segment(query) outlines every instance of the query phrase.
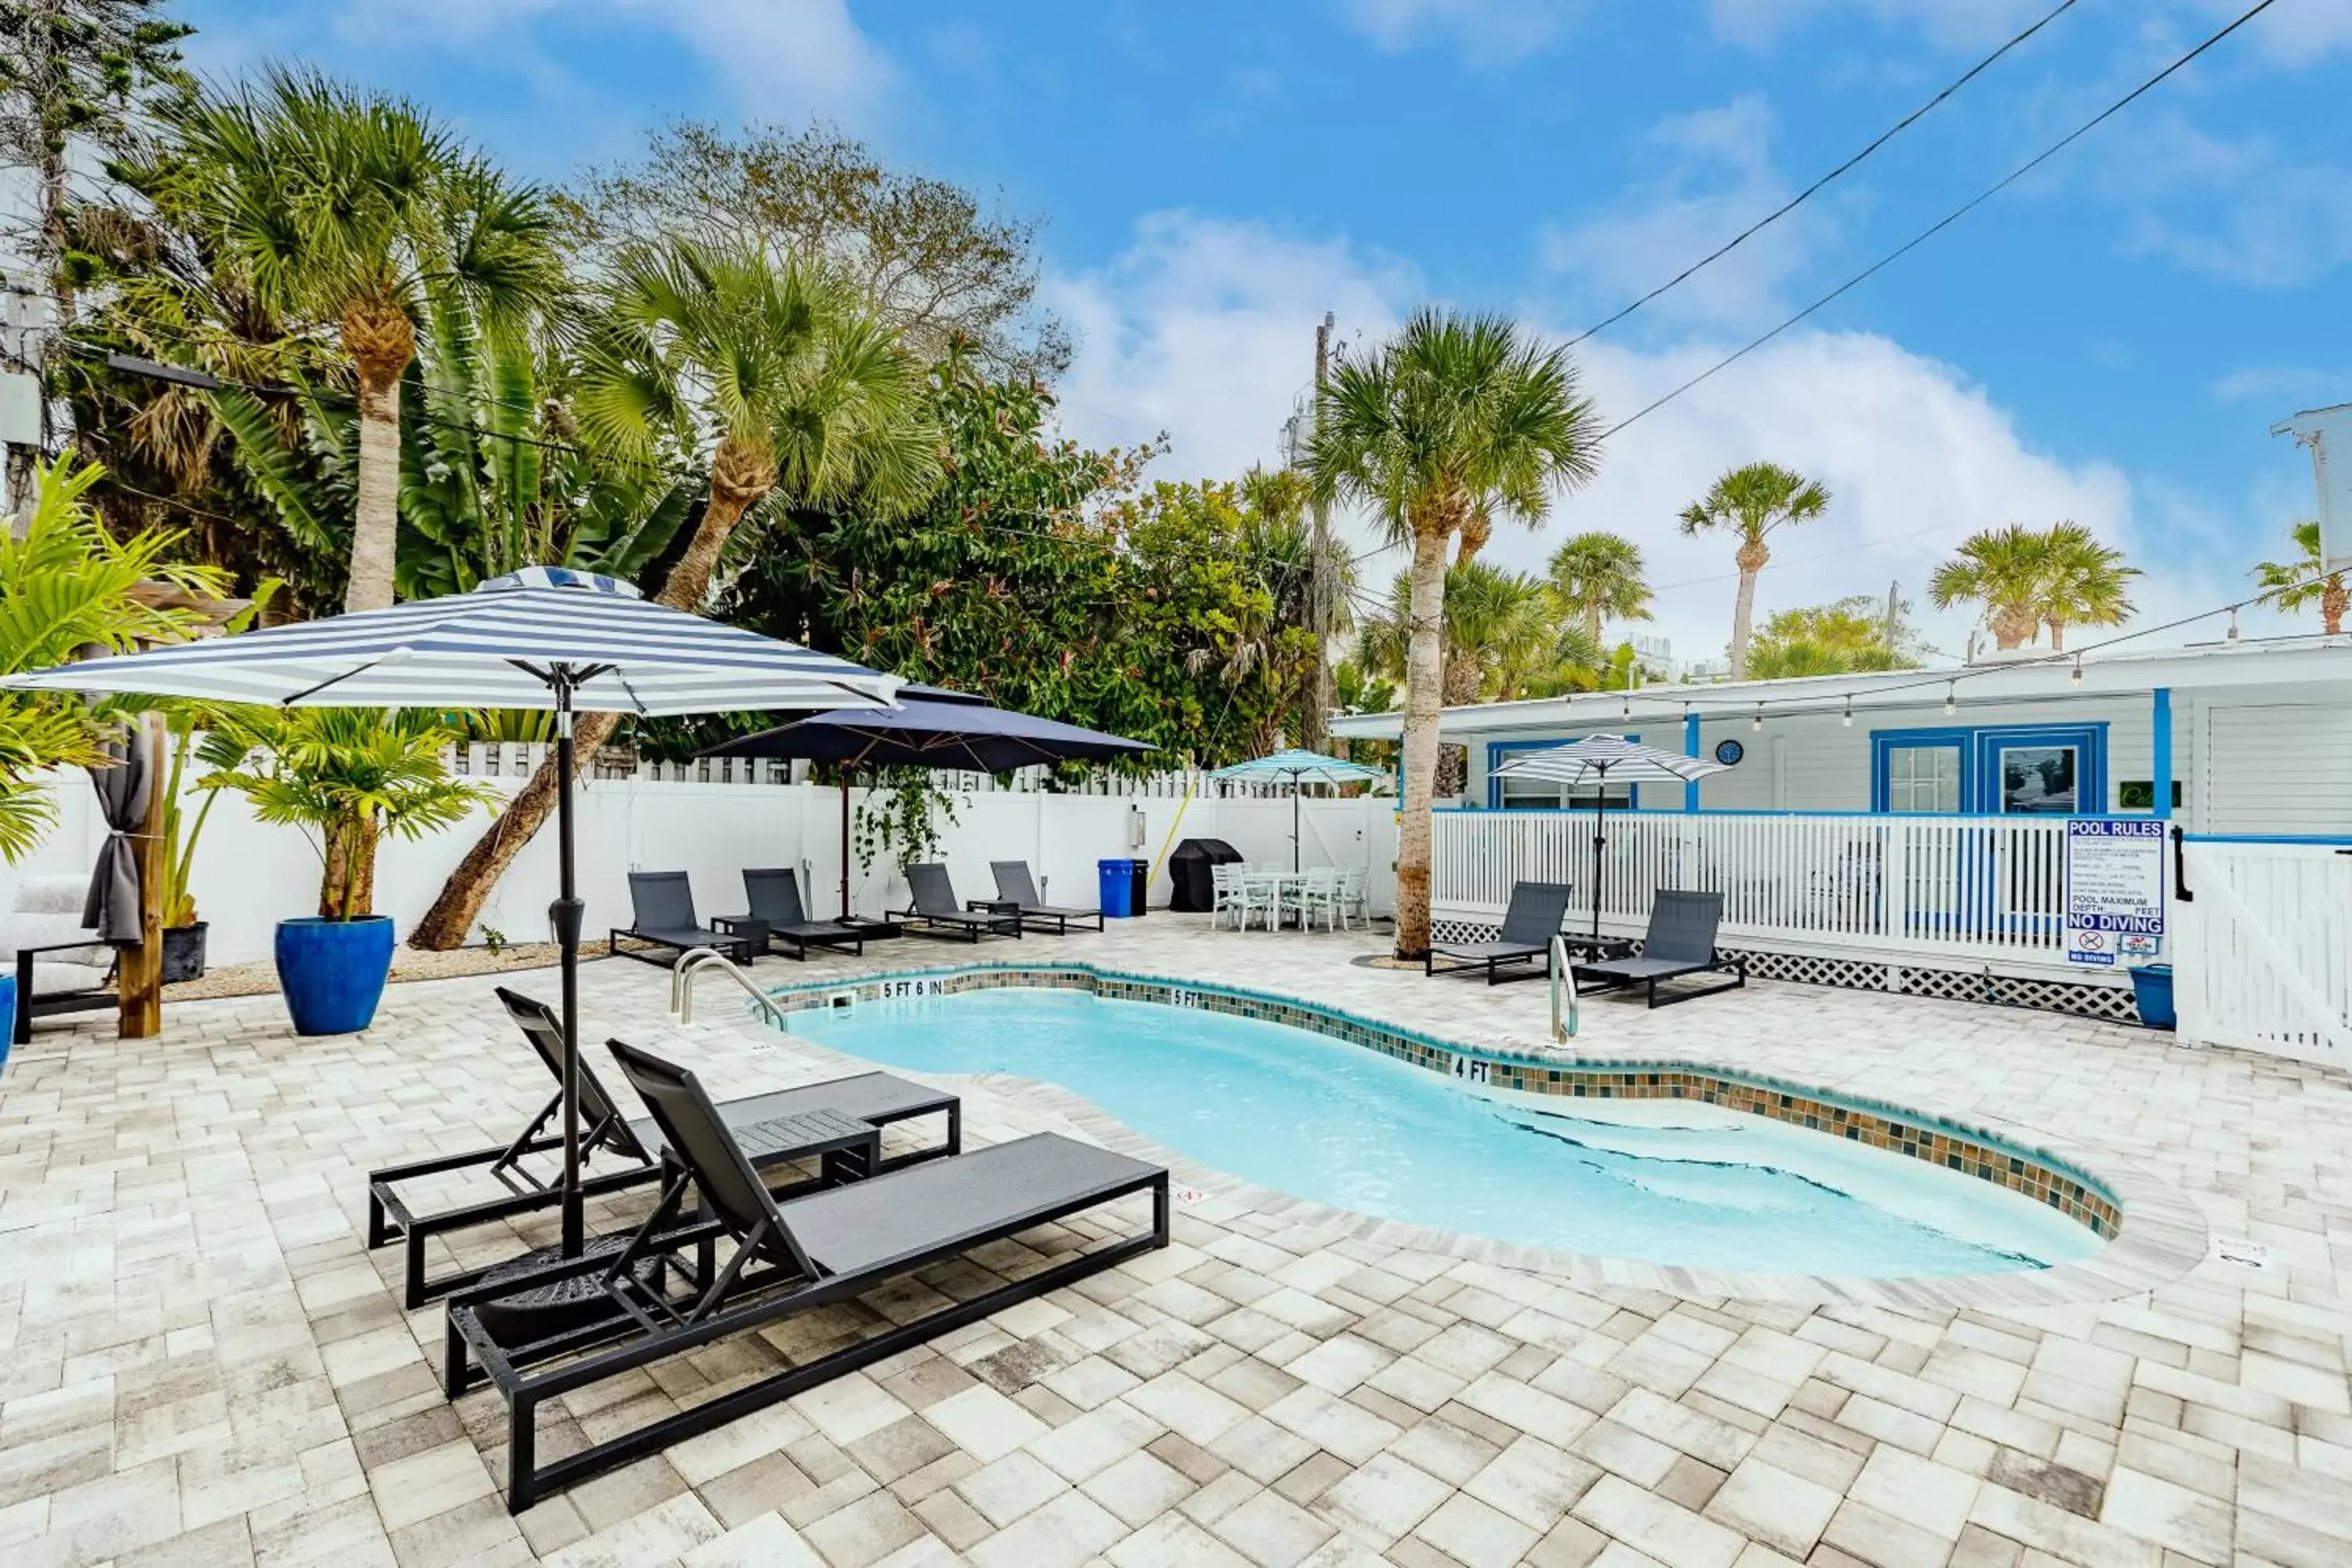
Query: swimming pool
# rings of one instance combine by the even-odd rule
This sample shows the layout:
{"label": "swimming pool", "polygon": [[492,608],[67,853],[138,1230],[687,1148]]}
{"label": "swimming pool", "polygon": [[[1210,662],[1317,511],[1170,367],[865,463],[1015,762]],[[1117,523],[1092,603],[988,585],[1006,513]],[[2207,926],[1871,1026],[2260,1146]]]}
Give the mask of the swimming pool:
{"label": "swimming pool", "polygon": [[1360,1213],[1525,1244],[1657,1263],[1760,1273],[1895,1277],[2032,1270],[2089,1255],[2103,1244],[2084,1225],[2007,1188],[1851,1141],[1692,1100],[1577,1100],[1552,1106],[1470,1091],[1439,1075],[1356,1045],[1278,1023],[1068,990],[1013,987],[792,1012],[791,1033],[879,1063],[933,1073],[1010,1073],[1062,1085],[1183,1156],[1265,1187]]}

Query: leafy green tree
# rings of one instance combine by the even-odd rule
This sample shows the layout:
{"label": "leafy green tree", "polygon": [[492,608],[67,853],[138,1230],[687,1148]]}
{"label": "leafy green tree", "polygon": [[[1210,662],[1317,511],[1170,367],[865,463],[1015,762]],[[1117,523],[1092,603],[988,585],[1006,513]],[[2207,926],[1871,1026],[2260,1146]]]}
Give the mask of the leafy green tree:
{"label": "leafy green tree", "polygon": [[[596,323],[584,341],[573,407],[592,446],[650,466],[680,447],[697,451],[704,494],[701,514],[654,599],[677,609],[701,609],[722,556],[754,508],[826,507],[854,494],[878,513],[901,513],[932,489],[939,477],[939,435],[924,403],[921,374],[889,331],[867,318],[819,278],[753,250],[675,240],[661,246],[629,246],[618,256]],[[462,944],[499,878],[554,809],[559,777],[551,755],[461,861],[409,940],[415,947],[442,951]],[[577,765],[584,767],[614,730],[616,714],[586,714],[575,723]]]}
{"label": "leafy green tree", "polygon": [[[140,584],[155,581],[206,596],[221,589],[218,574],[169,562],[174,536],[153,530],[119,540],[103,528],[85,499],[100,474],[94,467],[70,468],[63,462],[36,470],[36,500],[19,533],[0,528],[0,674],[24,673],[70,662],[90,648],[126,653],[145,643],[177,641],[194,634],[203,622],[189,610],[154,607],[133,592]],[[54,821],[54,808],[37,775],[49,768],[100,764],[105,721],[125,709],[119,701],[89,706],[79,698],[55,694],[0,692],[0,858],[14,861],[34,847]]]}
{"label": "leafy green tree", "polygon": [[174,186],[175,205],[201,222],[213,253],[232,268],[257,301],[288,319],[328,331],[356,381],[359,446],[347,609],[380,608],[394,602],[402,441],[399,397],[431,297],[446,291],[460,297],[491,332],[520,332],[534,315],[558,305],[568,288],[550,209],[536,187],[514,184],[409,102],[347,89],[314,72],[273,68],[234,92],[193,94],[166,115],[169,146],[157,181]]}
{"label": "leafy green tree", "polygon": [[1303,468],[1320,500],[1366,506],[1412,548],[1403,812],[1400,840],[1396,952],[1416,958],[1428,948],[1432,801],[1436,776],[1447,544],[1458,538],[1470,546],[1498,516],[1538,524],[1549,512],[1552,489],[1583,484],[1597,466],[1599,430],[1595,406],[1578,394],[1576,373],[1565,348],[1544,350],[1500,318],[1453,315],[1431,309],[1417,312],[1392,339],[1370,354],[1343,360],[1322,392]]}
{"label": "leafy green tree", "polygon": [[2296,552],[2292,561],[2261,563],[2252,573],[2258,584],[2265,590],[2262,600],[2289,613],[2315,605],[2320,609],[2324,635],[2341,635],[2346,610],[2352,607],[2352,589],[2344,572],[2326,572],[2319,522],[2305,519],[2292,525],[2291,537]]}
{"label": "leafy green tree", "polygon": [[[7,204],[26,216],[5,224],[13,257],[28,262],[53,300],[59,330],[74,324],[79,268],[68,227],[76,175],[84,181],[135,150],[150,100],[187,82],[177,46],[194,28],[165,16],[161,0],[0,0],[0,167],[31,188],[29,204]],[[21,508],[32,498],[33,448],[21,447],[11,452],[8,479],[12,503]],[[53,441],[45,401],[43,446]]]}
{"label": "leafy green tree", "polygon": [[2050,631],[2053,651],[2063,651],[2065,627],[2072,625],[2111,626],[2122,624],[2135,610],[2127,594],[2129,581],[2141,574],[2126,564],[2121,550],[2102,544],[2087,528],[2070,521],[2062,521],[2044,532],[2042,577],[2034,605],[2042,625]]}
{"label": "leafy green tree", "polygon": [[1639,545],[1622,535],[1606,531],[1587,531],[1569,538],[1550,557],[1549,567],[1551,584],[1567,612],[1582,619],[1587,638],[1596,648],[1601,645],[1603,617],[1621,621],[1647,620],[1652,595],[1643,578],[1644,562]]}
{"label": "leafy green tree", "polygon": [[1779,612],[1769,617],[1750,647],[1749,679],[1767,679],[1916,668],[1919,662],[1897,627],[1891,630],[1877,602],[1867,595],[1849,596],[1825,605]]}
{"label": "leafy green tree", "polygon": [[1769,558],[1767,537],[1780,528],[1815,520],[1825,510],[1831,496],[1824,487],[1795,471],[1761,460],[1724,473],[1703,497],[1685,509],[1679,519],[1682,532],[1694,536],[1706,531],[1727,531],[1739,541],[1735,558],[1739,575],[1729,653],[1731,680],[1747,679],[1756,580]]}
{"label": "leafy green tree", "polygon": [[973,194],[951,183],[888,167],[864,143],[819,124],[796,132],[773,125],[753,125],[733,135],[710,123],[684,119],[651,134],[641,160],[593,172],[564,202],[574,237],[593,256],[676,237],[786,258],[822,274],[925,361],[943,357],[952,342],[992,374],[1022,378],[1055,374],[1066,366],[1072,351],[1067,332],[1037,305],[1039,221],[988,210]]}

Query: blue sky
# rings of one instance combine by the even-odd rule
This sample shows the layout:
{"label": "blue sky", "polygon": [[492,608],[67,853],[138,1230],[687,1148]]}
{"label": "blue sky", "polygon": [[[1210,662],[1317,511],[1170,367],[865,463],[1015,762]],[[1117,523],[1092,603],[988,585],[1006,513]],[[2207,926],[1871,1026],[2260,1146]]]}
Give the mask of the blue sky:
{"label": "blue sky", "polygon": [[[1265,456],[1311,369],[1312,324],[1327,308],[1368,342],[1423,300],[1506,310],[1564,337],[1667,277],[1853,151],[2055,0],[1209,0],[1190,5],[764,0],[412,0],[401,5],[212,0],[184,5],[207,70],[291,57],[419,98],[519,170],[550,181],[629,153],[667,116],[835,121],[901,163],[961,181],[1045,221],[1046,297],[1081,337],[1063,417],[1073,433],[1108,442],[1171,432],[1165,476],[1224,475]],[[1643,541],[1663,584],[1658,626],[1685,657],[1719,650],[1729,609],[1728,549],[1674,536],[1672,515],[1725,466],[1768,456],[1823,478],[1835,496],[1827,519],[1780,542],[1759,597],[1766,611],[1903,582],[1912,596],[1948,546],[1977,526],[2074,516],[2126,546],[2149,574],[2138,596],[2152,621],[2221,603],[2312,501],[2308,460],[2267,426],[2296,408],[2352,400],[2352,0],[2279,0],[2267,15],[2022,184],[1779,342],[1616,438],[1593,487],[1562,501],[1546,536],[1502,535],[1497,556],[1530,567],[1570,528],[1613,526]],[[1851,274],[2080,121],[2242,8],[2242,0],[2081,0],[2041,36],[1759,242],[1579,351],[1604,413],[1620,417]],[[1967,621],[1920,606],[1937,642],[1957,652]]]}

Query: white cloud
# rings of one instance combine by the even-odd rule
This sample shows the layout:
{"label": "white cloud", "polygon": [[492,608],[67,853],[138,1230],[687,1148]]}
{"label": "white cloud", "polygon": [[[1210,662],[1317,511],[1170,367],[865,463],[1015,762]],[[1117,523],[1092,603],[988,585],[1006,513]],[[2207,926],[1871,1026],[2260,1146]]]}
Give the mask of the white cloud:
{"label": "white cloud", "polygon": [[1709,16],[1716,37],[1724,41],[1753,48],[1770,47],[1790,31],[1820,15],[1849,10],[1858,11],[1883,26],[1916,27],[1934,44],[1946,47],[1981,46],[2008,37],[2048,6],[2043,0],[1710,0]]}
{"label": "white cloud", "polygon": [[2352,400],[2352,374],[2301,365],[2248,366],[2218,378],[2208,390],[2216,401],[2261,404],[2283,413]]}
{"label": "white cloud", "polygon": [[1583,0],[1339,0],[1340,13],[1348,23],[1384,51],[1399,52],[1433,41],[1454,42],[1474,62],[1496,63],[1518,58],[1542,48],[1584,11]]}
{"label": "white cloud", "polygon": [[743,113],[753,118],[793,120],[815,113],[856,121],[872,111],[899,75],[894,64],[856,25],[845,0],[615,0],[624,11],[645,16],[679,36],[732,86]]}
{"label": "white cloud", "polygon": [[1304,240],[1259,226],[1171,212],[1140,219],[1133,246],[1103,269],[1047,277],[1042,301],[1071,326],[1079,344],[1076,361],[1061,384],[1063,426],[1069,433],[1096,444],[1130,446],[1165,430],[1175,443],[1166,473],[1233,477],[1253,461],[1278,461],[1280,429],[1311,384],[1314,330],[1327,310],[1338,313],[1343,342],[1357,333],[1376,342],[1422,292],[1418,274],[1402,261],[1363,255],[1340,240]]}
{"label": "white cloud", "polygon": [[[2341,0],[2304,0],[2273,6],[2247,25],[2243,33],[2256,43],[2266,59],[2279,66],[2298,68],[2320,63],[2337,49],[2352,48],[2352,5]],[[2199,8],[2213,22],[2225,20],[2246,9],[2242,0],[2199,0]]]}
{"label": "white cloud", "polygon": [[2280,147],[2264,135],[2232,139],[2208,133],[2177,113],[2152,117],[2128,144],[2110,148],[2096,165],[2098,175],[2086,188],[2125,210],[2124,246],[2130,252],[2160,256],[2189,270],[2227,281],[2266,289],[2293,289],[2308,284],[2352,262],[2352,170]]}
{"label": "white cloud", "polygon": [[[1594,311],[1612,310],[1638,297],[1782,205],[1791,193],[1771,163],[1774,114],[1761,94],[1748,94],[1725,106],[1663,120],[1643,140],[1664,157],[1664,171],[1602,215],[1574,225],[1547,226],[1538,237],[1538,254],[1546,270],[1570,282],[1580,302]],[[1751,323],[1786,312],[1782,287],[1806,268],[1812,250],[1834,234],[1834,221],[1820,205],[1808,204],[1747,242],[1651,307],[1656,314],[1721,323]]]}
{"label": "white cloud", "polygon": [[[1719,652],[1727,637],[1734,586],[1729,546],[1721,539],[1682,539],[1674,520],[1726,468],[1767,457],[1821,479],[1835,498],[1825,519],[1779,536],[1759,594],[1760,613],[1902,584],[1933,642],[1957,654],[1965,642],[1969,616],[1936,614],[1925,605],[1926,574],[1969,531],[2014,521],[2040,524],[2072,517],[2123,547],[2149,572],[2137,595],[2146,625],[2222,602],[2242,591],[2245,566],[2276,543],[2277,498],[2221,504],[2162,491],[2154,504],[2112,463],[2059,456],[2038,446],[1990,392],[1957,370],[1874,334],[1797,331],[1752,355],[1613,439],[1594,485],[1560,501],[1544,531],[1499,531],[1488,552],[1499,563],[1538,571],[1559,538],[1586,528],[1622,531],[1642,542],[1661,591],[1656,626],[1686,658]],[[1313,326],[1327,308],[1339,312],[1342,336],[1373,344],[1425,295],[1411,266],[1335,240],[1289,236],[1260,226],[1166,212],[1142,221],[1130,249],[1103,269],[1048,279],[1048,303],[1079,330],[1081,346],[1064,387],[1063,429],[1094,445],[1128,445],[1167,429],[1176,450],[1154,468],[1160,477],[1233,477],[1253,461],[1279,461],[1281,426],[1310,380]],[[1587,386],[1606,416],[1622,417],[1721,357],[1729,343],[1711,334],[1662,350],[1595,342],[1580,350]],[[1399,562],[1391,554],[1360,568],[1368,590],[1383,592]],[[1376,542],[1360,519],[1345,521],[1357,550]]]}

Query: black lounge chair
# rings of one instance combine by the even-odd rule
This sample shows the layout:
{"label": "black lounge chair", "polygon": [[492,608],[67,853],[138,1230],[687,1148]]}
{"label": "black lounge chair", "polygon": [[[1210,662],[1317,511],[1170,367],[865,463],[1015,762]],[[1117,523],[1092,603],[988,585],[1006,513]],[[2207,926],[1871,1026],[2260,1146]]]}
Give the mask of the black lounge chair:
{"label": "black lounge chair", "polygon": [[[1000,897],[995,902],[1016,904],[1024,926],[1043,931],[1049,929],[1055,934],[1067,934],[1075,922],[1093,921],[1091,929],[1098,931],[1105,929],[1105,918],[1101,910],[1046,905],[1037,890],[1026,861],[992,861],[991,865]],[[974,901],[973,908],[991,908],[989,901]],[[1081,923],[1077,929],[1088,929]]]}
{"label": "black lounge chair", "polygon": [[[548,1492],[760,1410],[847,1373],[1168,1244],[1171,1220],[1169,1176],[1163,1168],[1055,1134],[1040,1134],[778,1205],[759,1179],[739,1142],[690,1072],[616,1040],[609,1046],[675,1151],[656,1209],[618,1249],[483,1284],[449,1300],[442,1380],[452,1400],[486,1375],[508,1403],[508,1509],[519,1514]],[[542,1466],[535,1457],[540,1405],[707,1345],[869,1293],[911,1272],[1116,1200],[1149,1192],[1151,1225],[861,1340],[582,1447]],[[733,1247],[723,1268],[713,1268],[716,1242]],[[690,1186],[698,1213],[688,1215],[685,1200]]]}
{"label": "black lounge chair", "polygon": [[[747,868],[742,872],[751,921],[764,923],[769,943],[788,942],[790,957],[805,962],[810,946],[846,948],[861,956],[868,931],[830,921],[813,921],[808,917],[797,884],[797,874],[790,868]],[[733,921],[746,917],[715,917],[717,923],[733,930]]]}
{"label": "black lounge chair", "polygon": [[[1579,994],[1644,984],[1650,1008],[1744,987],[1747,978],[1744,957],[1727,957],[1715,947],[1724,900],[1720,893],[1660,889],[1656,892],[1641,955],[1626,953],[1575,965],[1572,972]],[[1697,989],[1660,995],[1659,982],[1684,976],[1717,973],[1731,973],[1735,979]]]}
{"label": "black lounge chair", "polygon": [[886,912],[887,918],[932,931],[960,933],[976,944],[984,935],[1021,937],[1024,927],[1023,916],[1009,906],[1011,900],[987,900],[978,910],[967,908],[957,900],[946,866],[940,864],[913,864],[904,868],[909,885],[911,909]]}
{"label": "black lounge chair", "polygon": [[[1504,965],[1542,964],[1555,935],[1559,934],[1570,905],[1570,889],[1568,883],[1515,882],[1497,939],[1487,942],[1433,943],[1424,955],[1424,974],[1433,974],[1484,970],[1489,986],[1509,979],[1532,978],[1544,972],[1538,969],[1507,975],[1500,972]],[[1451,961],[1443,969],[1436,965],[1440,959]]]}
{"label": "black lounge chair", "polygon": [[[428,1278],[425,1249],[431,1237],[559,1205],[562,1191],[552,1179],[543,1181],[520,1163],[525,1156],[561,1151],[562,1031],[559,1018],[546,1004],[500,986],[496,994],[560,1087],[510,1143],[388,1167],[369,1173],[367,1245],[372,1250],[399,1239],[405,1243],[404,1302],[409,1310],[478,1280],[486,1270],[477,1269]],[[881,1172],[961,1152],[961,1106],[957,1097],[878,1071],[730,1100],[718,1109],[729,1127],[747,1127],[824,1109],[879,1127],[931,1114],[946,1116],[944,1142],[882,1159],[875,1169]],[[583,1177],[583,1192],[591,1197],[649,1182],[658,1176],[663,1138],[652,1119],[628,1120],[583,1056],[578,1066],[578,1093],[583,1159],[604,1152],[625,1163],[621,1167]],[[395,1190],[402,1182],[483,1165],[506,1190],[505,1195],[430,1213],[415,1212]],[[837,1182],[866,1174],[843,1157],[828,1157],[817,1182]]]}
{"label": "black lounge chair", "polygon": [[688,874],[683,871],[632,872],[627,874],[633,910],[633,925],[608,931],[608,953],[622,953],[617,942],[625,936],[668,951],[667,955],[631,952],[625,955],[672,968],[688,950],[709,947],[740,963],[749,963],[753,956],[751,943],[741,937],[703,926],[697,916]]}

